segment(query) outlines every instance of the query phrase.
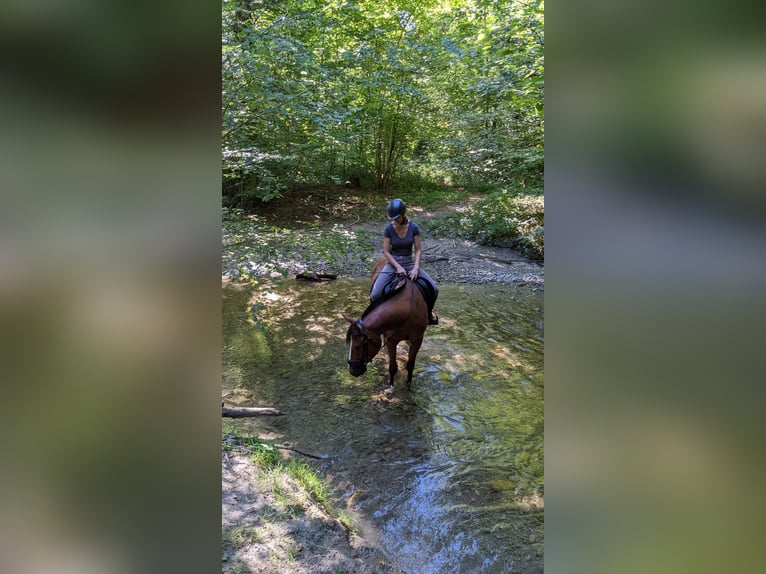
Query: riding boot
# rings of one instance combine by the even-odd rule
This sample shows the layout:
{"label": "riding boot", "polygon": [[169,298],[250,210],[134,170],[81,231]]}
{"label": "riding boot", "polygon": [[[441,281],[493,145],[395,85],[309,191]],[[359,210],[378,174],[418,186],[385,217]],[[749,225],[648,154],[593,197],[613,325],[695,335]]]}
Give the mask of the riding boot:
{"label": "riding boot", "polygon": [[437,293],[433,300],[428,303],[428,325],[438,325],[439,321],[438,317],[433,312],[433,308],[435,304],[438,293]]}

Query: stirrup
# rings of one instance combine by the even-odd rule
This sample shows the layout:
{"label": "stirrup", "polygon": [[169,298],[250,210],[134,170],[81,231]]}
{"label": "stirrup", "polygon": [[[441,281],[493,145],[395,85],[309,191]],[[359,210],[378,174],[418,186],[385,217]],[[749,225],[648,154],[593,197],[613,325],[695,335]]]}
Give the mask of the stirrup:
{"label": "stirrup", "polygon": [[439,318],[434,313],[430,313],[429,316],[428,321],[428,325],[438,325],[439,323]]}

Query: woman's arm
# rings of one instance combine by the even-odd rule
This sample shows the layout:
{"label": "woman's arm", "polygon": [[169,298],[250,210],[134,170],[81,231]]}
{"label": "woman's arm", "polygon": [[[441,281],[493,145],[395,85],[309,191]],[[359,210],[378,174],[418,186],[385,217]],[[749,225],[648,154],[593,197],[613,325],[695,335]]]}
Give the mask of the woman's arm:
{"label": "woman's arm", "polygon": [[415,235],[414,238],[414,265],[410,273],[410,278],[414,281],[418,276],[420,262],[422,250],[421,245],[420,235]]}
{"label": "woman's arm", "polygon": [[389,237],[384,237],[383,250],[385,259],[395,268],[397,273],[405,273],[405,269],[398,263],[391,253],[391,241]]}

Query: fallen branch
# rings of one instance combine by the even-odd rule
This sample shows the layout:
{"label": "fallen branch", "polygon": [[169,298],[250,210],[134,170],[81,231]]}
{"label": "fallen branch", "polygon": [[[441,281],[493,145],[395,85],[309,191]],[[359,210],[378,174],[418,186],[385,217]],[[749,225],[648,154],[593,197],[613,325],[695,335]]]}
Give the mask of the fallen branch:
{"label": "fallen branch", "polygon": [[273,445],[276,449],[288,450],[304,456],[318,460],[325,460],[331,458],[329,455],[322,455],[318,456],[304,452],[289,446]]}
{"label": "fallen branch", "polygon": [[334,280],[337,278],[337,274],[331,274],[311,272],[304,272],[296,275],[297,280],[313,281]]}
{"label": "fallen branch", "polygon": [[277,416],[284,415],[286,414],[274,408],[262,407],[228,407],[222,406],[222,417],[237,418],[260,416]]}

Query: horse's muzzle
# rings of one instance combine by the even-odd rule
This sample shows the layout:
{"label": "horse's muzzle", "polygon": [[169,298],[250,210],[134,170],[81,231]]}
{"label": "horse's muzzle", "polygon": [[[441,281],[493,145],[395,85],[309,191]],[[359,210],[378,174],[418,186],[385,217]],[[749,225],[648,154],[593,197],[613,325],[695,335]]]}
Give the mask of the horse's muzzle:
{"label": "horse's muzzle", "polygon": [[348,361],[349,365],[349,371],[352,376],[356,377],[360,376],[366,372],[367,367],[363,362],[359,361]]}

